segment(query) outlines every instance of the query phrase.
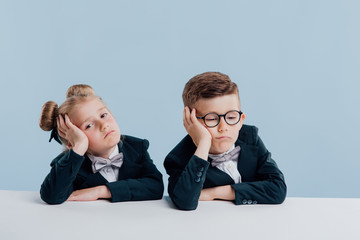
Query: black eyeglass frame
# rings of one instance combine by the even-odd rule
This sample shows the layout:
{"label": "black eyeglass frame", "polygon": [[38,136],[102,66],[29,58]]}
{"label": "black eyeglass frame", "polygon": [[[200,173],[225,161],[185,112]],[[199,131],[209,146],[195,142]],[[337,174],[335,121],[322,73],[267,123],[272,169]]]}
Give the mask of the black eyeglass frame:
{"label": "black eyeglass frame", "polygon": [[[232,110],[230,111],[229,111],[224,114],[219,114],[211,112],[206,114],[203,116],[197,117],[197,119],[202,119],[205,125],[206,126],[210,128],[212,128],[218,126],[221,120],[221,117],[223,117],[225,121],[228,125],[235,125],[241,120],[241,116],[243,113],[242,111]],[[207,125],[205,120],[206,116],[210,115],[208,114],[214,114],[218,116],[218,120],[217,124],[213,126],[209,126]],[[232,124],[228,123],[225,116],[229,113],[231,112],[235,112],[239,113],[239,118],[237,122]]]}

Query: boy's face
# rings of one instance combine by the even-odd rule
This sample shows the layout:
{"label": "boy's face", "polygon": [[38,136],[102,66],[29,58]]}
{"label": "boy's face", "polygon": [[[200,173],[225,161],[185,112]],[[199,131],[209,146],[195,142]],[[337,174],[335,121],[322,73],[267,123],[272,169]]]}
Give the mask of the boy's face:
{"label": "boy's face", "polygon": [[103,102],[98,99],[93,99],[88,101],[81,103],[74,108],[69,115],[70,118],[73,123],[74,124],[83,131],[88,138],[89,144],[87,152],[93,155],[107,158],[111,154],[114,149],[116,145],[120,140],[120,130],[115,120],[110,112]]}
{"label": "boy's face", "polygon": [[[207,129],[210,133],[212,137],[211,147],[209,152],[212,154],[220,154],[225,152],[229,150],[238,138],[239,131],[241,128],[246,115],[242,114],[240,120],[237,124],[233,125],[228,125],[222,116],[218,125],[214,127],[210,128],[205,125],[202,119],[198,119]],[[235,110],[240,111],[240,102],[239,98],[237,94],[230,94],[222,96],[208,99],[202,98],[196,102],[194,106],[196,110],[196,114],[198,117],[203,116],[208,113],[215,113],[220,115],[225,114],[231,110]]]}

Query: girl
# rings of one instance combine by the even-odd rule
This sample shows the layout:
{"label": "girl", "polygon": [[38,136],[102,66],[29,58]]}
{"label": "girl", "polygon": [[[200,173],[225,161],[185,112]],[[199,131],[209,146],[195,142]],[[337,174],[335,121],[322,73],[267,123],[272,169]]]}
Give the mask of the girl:
{"label": "girl", "polygon": [[100,199],[108,199],[112,202],[161,199],[164,191],[162,176],[153,163],[147,151],[149,145],[148,141],[129,136],[121,135],[117,123],[109,110],[100,97],[96,96],[92,88],[87,85],[74,85],[67,90],[65,102],[59,107],[54,101],[47,101],[43,106],[39,125],[45,131],[52,131],[50,140],[54,139],[65,146],[66,150],[55,158],[51,163],[51,170],[41,186],[40,195],[45,202],[51,204],[59,204],[65,201],[90,201]]}

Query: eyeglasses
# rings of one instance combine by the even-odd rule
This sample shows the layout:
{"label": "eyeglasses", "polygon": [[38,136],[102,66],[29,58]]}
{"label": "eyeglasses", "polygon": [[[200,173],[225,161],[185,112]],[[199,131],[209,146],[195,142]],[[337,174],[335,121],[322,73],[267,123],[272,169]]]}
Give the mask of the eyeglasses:
{"label": "eyeglasses", "polygon": [[205,125],[210,128],[215,127],[220,123],[220,118],[223,117],[225,121],[228,125],[233,125],[237,124],[240,120],[242,112],[240,111],[235,110],[231,110],[231,111],[221,115],[214,113],[208,113],[202,117],[196,117],[203,120]]}

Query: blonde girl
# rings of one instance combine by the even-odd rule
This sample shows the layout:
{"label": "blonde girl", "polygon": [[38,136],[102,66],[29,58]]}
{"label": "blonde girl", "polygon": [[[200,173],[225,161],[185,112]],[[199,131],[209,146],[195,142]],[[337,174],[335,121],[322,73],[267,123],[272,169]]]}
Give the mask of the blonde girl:
{"label": "blonde girl", "polygon": [[65,146],[65,151],[59,154],[50,164],[51,169],[41,186],[40,195],[45,202],[51,204],[59,204],[65,201],[91,201],[99,199],[107,199],[113,202],[161,199],[164,189],[162,175],[157,169],[147,151],[150,143],[146,140],[120,134],[120,130],[116,121],[106,105],[100,97],[96,96],[94,90],[88,85],[71,85],[66,94],[66,101],[59,107],[54,101],[48,101],[43,105],[39,125],[45,131],[51,131],[50,141],[53,139]]}

